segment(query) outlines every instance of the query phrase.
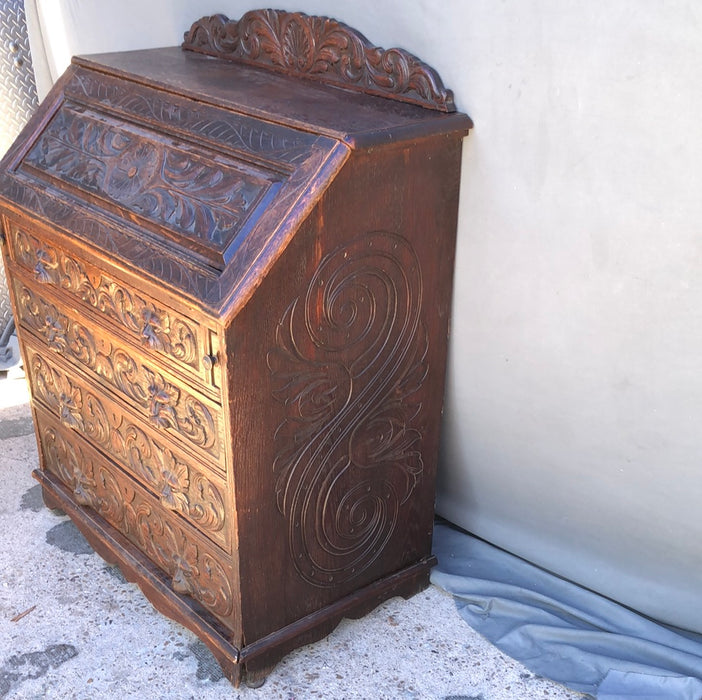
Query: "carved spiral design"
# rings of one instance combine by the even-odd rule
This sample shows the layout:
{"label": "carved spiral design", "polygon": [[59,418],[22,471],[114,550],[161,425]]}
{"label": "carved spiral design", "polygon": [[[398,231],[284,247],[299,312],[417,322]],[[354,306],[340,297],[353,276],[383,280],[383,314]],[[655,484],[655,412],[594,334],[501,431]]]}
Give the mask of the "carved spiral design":
{"label": "carved spiral design", "polygon": [[376,232],[362,237],[324,258],[313,276],[302,305],[299,298],[288,308],[278,328],[276,349],[267,356],[274,384],[274,396],[287,406],[287,417],[276,434],[281,445],[276,461],[278,506],[289,522],[289,548],[298,573],[311,584],[324,587],[337,585],[358,576],[378,558],[396,529],[401,507],[414,487],[423,467],[418,445],[422,434],[410,425],[420,408],[411,400],[426,375],[426,334],[420,320],[422,285],[419,261],[406,239],[390,233]]}

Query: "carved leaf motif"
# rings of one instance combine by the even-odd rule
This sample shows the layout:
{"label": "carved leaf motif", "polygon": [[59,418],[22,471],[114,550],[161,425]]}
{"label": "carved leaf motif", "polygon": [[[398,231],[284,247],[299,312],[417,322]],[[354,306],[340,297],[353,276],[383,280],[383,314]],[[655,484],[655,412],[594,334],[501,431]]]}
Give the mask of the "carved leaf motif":
{"label": "carved leaf motif", "polygon": [[405,50],[394,48],[386,50],[372,45],[363,35],[344,24],[333,19],[275,10],[256,10],[245,13],[238,22],[220,14],[202,18],[194,23],[184,37],[183,48],[227,59],[257,64],[302,77],[307,77],[346,88],[390,98],[446,112],[455,111],[452,92],[445,88],[436,71]]}
{"label": "carved leaf motif", "polygon": [[360,237],[323,258],[310,281],[306,295],[295,300],[284,313],[276,331],[276,346],[268,353],[273,395],[285,408],[286,416],[275,435],[279,448],[274,464],[277,505],[288,521],[288,539],[291,557],[300,576],[313,586],[334,586],[357,577],[377,559],[394,533],[403,506],[414,489],[422,472],[420,405],[416,397],[426,377],[427,335],[421,320],[422,284],[419,262],[408,241],[395,234],[376,232]]}
{"label": "carved leaf motif", "polygon": [[49,428],[43,432],[43,444],[49,459],[60,477],[65,484],[72,488],[75,500],[82,505],[91,505],[96,484],[92,476],[92,466],[86,462],[76,446],[68,443],[60,438],[53,429]]}
{"label": "carved leaf motif", "polygon": [[123,477],[119,477],[98,461],[94,463],[80,449],[67,441],[51,427],[41,427],[40,436],[48,469],[58,475],[65,484],[72,488],[77,502],[90,506],[137,545],[171,576],[173,589],[180,593],[194,597],[216,615],[225,620],[232,615],[233,597],[229,576],[220,563],[203,547],[199,547],[183,529],[167,519],[131,487]]}
{"label": "carved leaf motif", "polygon": [[107,122],[94,112],[65,105],[59,111],[22,161],[56,178],[99,195],[161,225],[166,226],[189,237],[211,242],[220,250],[229,243],[242,224],[248,212],[270,186],[270,181],[234,161],[226,165],[214,159],[170,146],[136,129],[132,130],[117,122]]}
{"label": "carved leaf motif", "polygon": [[84,393],[84,405],[82,414],[85,435],[93,439],[101,444],[109,442],[111,435],[110,427],[106,411],[98,398],[88,391]]}
{"label": "carved leaf motif", "polygon": [[[96,493],[91,503],[100,514],[107,520],[113,523],[127,522],[125,515],[125,497],[119,483],[111,472],[101,465],[96,471]],[[131,528],[127,527],[124,529],[128,532]]]}
{"label": "carved leaf motif", "polygon": [[47,244],[40,244],[38,240],[19,229],[15,229],[14,244],[18,261],[31,269],[35,260],[41,261],[42,281],[53,284],[72,294],[132,332],[148,347],[170,355],[176,359],[192,366],[196,366],[199,356],[196,331],[183,319],[162,309],[121,286],[99,271],[89,271],[85,265]]}
{"label": "carved leaf motif", "polygon": [[195,474],[193,479],[195,491],[197,497],[193,499],[189,512],[190,517],[202,527],[207,530],[218,531],[222,529],[224,525],[224,505],[222,496],[210,481],[200,474]]}
{"label": "carved leaf motif", "polygon": [[172,510],[179,510],[187,514],[190,510],[187,492],[190,484],[187,466],[178,461],[170,450],[166,449],[158,453],[160,472],[160,500],[164,506]]}
{"label": "carved leaf motif", "polygon": [[[145,408],[153,424],[161,428],[175,431],[183,435],[193,443],[206,449],[217,447],[217,428],[214,417],[205,405],[190,394],[181,395],[180,390],[159,373],[139,363],[124,349],[113,347],[106,339],[98,350],[96,339],[86,327],[62,314],[55,306],[38,298],[30,289],[19,284],[18,297],[21,320],[30,328],[41,334],[49,345],[72,357],[138,404]],[[60,392],[62,420],[71,427],[83,429],[83,424],[77,422],[77,409],[72,407],[73,395],[69,392]]]}

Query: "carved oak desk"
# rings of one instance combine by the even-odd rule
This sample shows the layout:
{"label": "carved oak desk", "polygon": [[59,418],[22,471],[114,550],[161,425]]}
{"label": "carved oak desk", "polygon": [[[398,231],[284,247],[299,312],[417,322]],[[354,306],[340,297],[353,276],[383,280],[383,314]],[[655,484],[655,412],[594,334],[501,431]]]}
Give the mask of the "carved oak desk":
{"label": "carved oak desk", "polygon": [[41,482],[46,504],[68,513],[102,557],[118,564],[160,611],[194,631],[210,647],[232,682],[260,680],[286,652],[325,635],[344,617],[357,617],[393,595],[411,595],[428,584],[434,493],[455,241],[461,143],[470,126],[433,70],[402,50],[373,48],[362,36],[332,19],[258,10],[235,22],[219,16],[196,21],[180,47],[76,58],[0,165],[3,246],[39,445]]}

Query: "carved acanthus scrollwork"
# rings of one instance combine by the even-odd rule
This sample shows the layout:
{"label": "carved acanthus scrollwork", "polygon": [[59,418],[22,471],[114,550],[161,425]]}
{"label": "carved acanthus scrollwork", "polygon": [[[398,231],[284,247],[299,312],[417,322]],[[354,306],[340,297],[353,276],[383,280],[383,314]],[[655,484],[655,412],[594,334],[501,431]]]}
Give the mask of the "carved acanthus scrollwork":
{"label": "carved acanthus scrollwork", "polygon": [[176,592],[194,597],[219,617],[225,618],[231,614],[233,605],[233,598],[230,584],[226,573],[217,559],[200,550],[196,542],[190,540],[181,528],[177,528],[168,520],[156,517],[152,508],[148,507],[137,509],[137,525],[139,529],[140,539],[150,551],[157,564],[171,575],[173,588]]}
{"label": "carved acanthus scrollwork", "polygon": [[123,417],[114,420],[110,443],[103,446],[106,451],[119,462],[129,467],[130,471],[140,478],[154,491],[163,507],[180,513],[220,543],[225,521],[224,501],[220,489],[199,471],[192,468],[169,448],[149,436],[139,427]]}
{"label": "carved acanthus scrollwork", "polygon": [[218,453],[218,428],[215,417],[203,403],[174,385],[160,373],[140,363],[125,349],[114,345],[106,339],[97,340],[91,329],[61,313],[55,305],[39,297],[28,288],[18,283],[17,297],[20,320],[40,335],[51,348],[76,360],[137,404],[141,406],[154,425],[162,429],[174,431],[182,435],[195,445],[216,454]]}
{"label": "carved acanthus scrollwork", "polygon": [[13,227],[12,241],[17,262],[33,272],[36,280],[61,288],[103,314],[112,321],[116,321],[144,345],[167,355],[196,369],[202,352],[198,351],[197,334],[191,323],[174,313],[163,309],[118,283],[100,271],[89,267],[46,242],[41,241],[19,228]]}
{"label": "carved acanthus scrollwork", "polygon": [[216,558],[189,536],[186,531],[158,510],[120,475],[92,456],[73,441],[68,441],[52,427],[41,427],[40,435],[47,467],[72,489],[77,502],[91,507],[147,554],[172,578],[172,586],[175,591],[195,598],[216,615],[225,619],[233,613],[233,595],[228,575]]}
{"label": "carved acanthus scrollwork", "polygon": [[220,279],[216,270],[207,266],[185,266],[180,259],[176,260],[153,241],[135,233],[134,229],[123,220],[118,225],[86,207],[81,207],[58,196],[56,191],[47,193],[45,183],[35,184],[12,177],[0,178],[0,195],[38,216],[46,222],[66,231],[103,251],[107,251],[118,258],[134,264],[180,290],[199,299],[220,298],[222,292]]}
{"label": "carved acanthus scrollwork", "polygon": [[110,440],[110,428],[107,415],[100,401],[92,392],[84,390],[78,383],[48,364],[38,355],[33,355],[31,363],[34,394],[52,408],[62,424],[87,436],[99,443]]}
{"label": "carved acanthus scrollwork", "polygon": [[199,471],[193,468],[164,444],[148,435],[145,431],[120,412],[118,408],[106,399],[99,399],[77,382],[73,382],[62,372],[51,366],[37,354],[30,361],[36,397],[53,410],[63,425],[89,437],[106,453],[153,492],[163,507],[179,513],[195,524],[218,544],[226,545],[225,510],[221,489]]}
{"label": "carved acanthus scrollwork", "polygon": [[286,417],[275,434],[279,449],[274,465],[278,508],[287,517],[289,549],[297,571],[308,582],[319,587],[334,586],[359,576],[380,556],[396,529],[403,507],[422,475],[420,404],[416,395],[426,376],[428,340],[420,315],[422,300],[422,280],[419,261],[410,243],[398,235],[378,231],[359,238],[323,258],[314,274],[305,296],[292,302],[277,327],[276,347],[267,355],[276,399],[285,405]]}
{"label": "carved acanthus scrollwork", "polygon": [[446,112],[455,111],[452,92],[445,87],[435,70],[407,51],[398,48],[384,49],[374,46],[359,32],[334,19],[269,9],[246,12],[237,22],[221,14],[198,19],[184,36],[183,48],[227,59],[251,63],[296,76],[305,77],[350,89],[403,101]]}
{"label": "carved acanthus scrollwork", "polygon": [[105,108],[149,121],[155,121],[215,142],[219,147],[226,146],[233,150],[283,163],[293,163],[307,159],[316,136],[258,120],[191,100],[186,100],[169,93],[165,94],[148,87],[121,81],[113,77],[78,69],[66,86],[66,95],[82,101],[99,102],[101,109]]}
{"label": "carved acanthus scrollwork", "polygon": [[204,241],[220,252],[227,247],[252,209],[270,187],[271,182],[233,159],[225,165],[207,156],[171,146],[136,129],[130,129],[117,122],[110,122],[92,111],[62,106],[22,162],[89,193],[95,193],[159,225],[167,227],[190,238]]}

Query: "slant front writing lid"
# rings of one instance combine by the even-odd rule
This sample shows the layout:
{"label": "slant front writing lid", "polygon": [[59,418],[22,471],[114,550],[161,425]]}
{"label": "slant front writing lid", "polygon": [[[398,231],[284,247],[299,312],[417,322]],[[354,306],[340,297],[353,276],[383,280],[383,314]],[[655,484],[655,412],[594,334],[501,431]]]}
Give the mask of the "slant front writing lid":
{"label": "slant front writing lid", "polygon": [[74,64],[54,89],[26,130],[34,132],[21,149],[17,143],[4,159],[0,195],[14,207],[51,223],[106,255],[113,256],[211,307],[217,307],[228,292],[235,288],[288,216],[299,217],[304,211],[294,209],[315,178],[327,174],[319,168],[325,163],[332,163],[328,176],[332,177],[347,155],[332,139],[262,120],[127,79]]}
{"label": "slant front writing lid", "polygon": [[41,220],[86,245],[97,257],[114,259],[123,267],[141,270],[154,284],[165,285],[215,313],[233,312],[279,255],[340,171],[352,151],[451,133],[460,138],[472,125],[466,115],[454,113],[453,98],[434,70],[404,50],[375,48],[365,37],[333,19],[271,10],[249,11],[237,22],[220,15],[200,19],[188,30],[183,46],[76,58],[0,166],[0,197],[13,210]]}
{"label": "slant front writing lid", "polygon": [[97,204],[106,211],[124,215],[129,211],[148,231],[171,238],[188,253],[199,256],[214,268],[221,270],[231,256],[237,240],[257,219],[260,208],[268,205],[288,173],[258,166],[232,157],[218,156],[179,140],[166,140],[154,132],[68,102],[62,105],[16,169],[29,178],[45,179],[47,185],[71,193],[78,199],[94,193],[99,199]]}

